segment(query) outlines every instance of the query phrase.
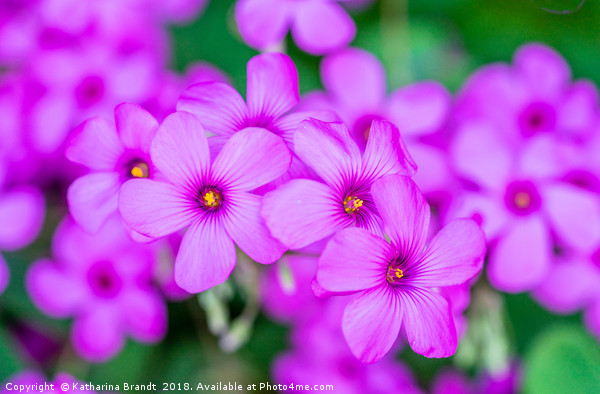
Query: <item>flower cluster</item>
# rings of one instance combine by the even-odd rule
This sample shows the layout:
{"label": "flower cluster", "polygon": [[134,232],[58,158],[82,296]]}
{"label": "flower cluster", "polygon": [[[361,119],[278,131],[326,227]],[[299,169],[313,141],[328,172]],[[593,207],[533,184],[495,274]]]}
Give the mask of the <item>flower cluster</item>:
{"label": "flower cluster", "polygon": [[[572,81],[569,66],[552,48],[536,43],[520,47],[511,64],[490,64],[477,69],[455,95],[434,80],[388,89],[384,66],[372,52],[350,46],[357,29],[347,9],[360,9],[368,0],[238,0],[231,12],[242,40],[263,52],[247,60],[245,97],[219,70],[205,63],[192,64],[183,76],[168,70],[170,44],[166,24],[189,22],[204,9],[206,0],[105,0],[101,2],[74,0],[9,1],[0,8],[0,253],[21,249],[40,237],[52,246],[32,256],[24,278],[25,288],[35,307],[51,318],[70,319],[70,344],[79,357],[98,364],[116,357],[129,339],[152,345],[164,340],[168,327],[167,301],[180,301],[200,292],[210,298],[230,283],[251,288],[267,317],[290,326],[290,349],[274,360],[271,371],[277,383],[334,384],[338,392],[421,392],[409,366],[394,356],[405,348],[429,358],[451,357],[469,330],[468,310],[472,285],[509,293],[530,292],[541,305],[557,313],[584,311],[584,324],[600,339],[600,133],[600,109],[597,89],[590,81]],[[434,392],[453,385],[465,391],[515,389],[519,375],[514,358],[507,356],[497,374],[479,371],[480,382],[470,383],[457,371],[439,375]],[[301,94],[295,60],[285,53],[288,30],[298,48],[313,55],[324,55],[319,70],[323,89]],[[8,265],[0,255],[0,293],[9,285]],[[40,377],[25,374],[14,381],[40,382]],[[57,375],[57,381],[76,382],[68,375]],[[256,282],[238,278],[255,272]]]}

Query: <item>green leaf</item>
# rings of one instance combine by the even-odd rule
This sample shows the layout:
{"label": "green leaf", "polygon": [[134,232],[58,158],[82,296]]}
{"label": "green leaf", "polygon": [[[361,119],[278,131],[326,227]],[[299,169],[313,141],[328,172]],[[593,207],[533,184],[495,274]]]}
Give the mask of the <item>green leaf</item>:
{"label": "green leaf", "polygon": [[23,368],[23,364],[18,356],[14,347],[11,343],[12,341],[8,333],[6,333],[4,329],[0,327],[0,381],[3,381]]}
{"label": "green leaf", "polygon": [[588,393],[597,392],[600,382],[600,348],[597,342],[586,333],[581,326],[567,325],[560,325],[545,330],[534,342],[525,357],[525,369],[524,392],[533,394],[540,393],[548,394],[555,393]]}

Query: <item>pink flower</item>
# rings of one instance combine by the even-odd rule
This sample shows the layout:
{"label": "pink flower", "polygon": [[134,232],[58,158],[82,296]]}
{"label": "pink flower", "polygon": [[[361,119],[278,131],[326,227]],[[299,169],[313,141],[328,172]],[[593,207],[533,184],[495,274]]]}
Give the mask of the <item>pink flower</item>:
{"label": "pink flower", "polygon": [[229,276],[236,264],[235,243],[254,260],[263,263],[273,263],[283,255],[285,247],[272,237],[259,214],[261,197],[249,192],[280,176],[289,168],[290,154],[281,139],[264,129],[251,127],[236,133],[227,142],[212,162],[204,129],[198,118],[187,112],[179,111],[167,117],[158,130],[150,151],[153,163],[164,176],[168,182],[146,179],[132,179],[122,186],[119,199],[119,208],[125,222],[134,230],[148,237],[161,237],[188,227],[177,256],[175,266],[175,278],[178,285],[188,292],[197,293],[224,282]]}
{"label": "pink flower", "polygon": [[396,128],[388,122],[376,121],[372,125],[371,137],[363,155],[349,134],[345,125],[341,123],[328,123],[313,119],[307,119],[301,123],[294,137],[294,150],[297,156],[316,173],[323,181],[307,179],[293,179],[265,195],[262,214],[272,234],[290,249],[298,249],[325,238],[346,227],[355,226],[367,229],[377,234],[381,234],[381,220],[374,205],[370,190],[372,182],[388,174],[414,175],[415,167]]}
{"label": "pink flower", "polygon": [[118,217],[113,216],[98,234],[91,236],[84,232],[70,219],[64,220],[54,235],[53,252],[55,260],[43,259],[34,263],[27,274],[26,283],[27,289],[35,304],[48,315],[58,318],[74,317],[71,334],[74,347],[81,356],[91,361],[104,361],[113,357],[119,352],[128,336],[145,343],[154,343],[160,340],[166,332],[167,314],[166,306],[151,282],[155,257],[152,250],[129,240]]}
{"label": "pink flower", "polygon": [[359,293],[357,297],[345,309],[342,325],[344,335],[354,355],[366,363],[372,363],[382,358],[393,345],[403,324],[411,347],[415,352],[430,357],[447,357],[455,353],[457,342],[456,331],[447,301],[433,289],[465,283],[480,271],[485,253],[485,239],[481,230],[473,221],[466,219],[456,219],[442,229],[425,248],[429,224],[429,207],[421,193],[410,178],[399,175],[390,175],[374,182],[372,189],[373,200],[385,225],[385,233],[391,239],[391,244],[384,239],[359,228],[346,229],[337,233],[327,245],[319,260],[317,280],[325,290],[335,293]]}
{"label": "pink flower", "polygon": [[587,81],[570,82],[570,69],[562,57],[549,47],[539,44],[528,44],[521,47],[515,55],[512,67],[501,63],[485,66],[473,75],[460,92],[456,105],[455,119],[459,122],[474,122],[484,120],[495,125],[511,143],[520,143],[524,140],[542,134],[552,134],[563,139],[581,138],[593,132],[599,121],[598,100],[598,92],[594,85]]}
{"label": "pink flower", "polygon": [[241,35],[250,46],[260,50],[266,50],[275,46],[283,41],[287,33],[291,29],[293,38],[299,48],[314,55],[324,54],[347,46],[353,39],[357,30],[352,19],[338,3],[345,0],[239,0],[236,6],[235,16]]}
{"label": "pink flower", "polygon": [[65,154],[68,159],[89,168],[91,173],[76,179],[68,189],[68,201],[71,215],[84,230],[93,233],[97,232],[111,215],[117,211],[119,189],[126,180],[134,178],[155,178],[156,170],[150,158],[150,145],[158,127],[157,121],[147,112],[135,104],[123,103],[115,108],[115,124],[99,116],[86,121],[76,130],[67,147]]}
{"label": "pink flower", "polygon": [[588,251],[600,241],[600,203],[597,196],[589,191],[564,181],[563,151],[564,146],[548,135],[537,135],[519,144],[509,143],[501,129],[482,123],[464,123],[457,132],[451,151],[457,174],[472,185],[460,198],[454,216],[459,217],[471,217],[481,223],[489,241],[493,241],[487,273],[491,283],[501,290],[515,292],[531,290],[543,281],[553,263],[553,238],[572,247]]}

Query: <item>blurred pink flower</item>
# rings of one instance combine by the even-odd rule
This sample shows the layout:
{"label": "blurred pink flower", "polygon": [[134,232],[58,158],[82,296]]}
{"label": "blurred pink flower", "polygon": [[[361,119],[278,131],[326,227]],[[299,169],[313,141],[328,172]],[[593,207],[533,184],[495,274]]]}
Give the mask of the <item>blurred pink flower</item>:
{"label": "blurred pink flower", "polygon": [[34,302],[42,311],[56,318],[74,317],[71,336],[75,350],[83,357],[91,361],[100,362],[115,356],[125,343],[125,337],[129,336],[140,342],[154,343],[160,340],[166,332],[167,316],[166,305],[152,284],[152,272],[155,261],[154,251],[129,240],[118,217],[114,215],[106,224],[99,233],[93,236],[84,232],[69,217],[62,221],[54,236],[52,247],[55,260],[43,259],[34,263],[27,274],[26,281],[27,289]]}
{"label": "blurred pink flower", "polygon": [[457,130],[451,151],[457,175],[473,184],[471,190],[467,189],[458,201],[454,216],[474,218],[480,223],[490,241],[494,241],[490,249],[488,276],[494,286],[504,291],[517,292],[530,290],[539,285],[549,271],[553,261],[553,238],[579,249],[588,250],[600,241],[600,202],[597,195],[563,180],[565,169],[561,163],[563,146],[550,135],[537,135],[518,145],[510,144],[501,130],[488,124],[476,123],[465,123]]}
{"label": "blurred pink flower", "polygon": [[290,29],[295,42],[299,48],[313,55],[321,55],[346,46],[353,40],[356,32],[356,27],[352,19],[339,3],[345,0],[238,0],[235,14],[240,34],[249,45],[260,50],[268,50],[280,44]]}

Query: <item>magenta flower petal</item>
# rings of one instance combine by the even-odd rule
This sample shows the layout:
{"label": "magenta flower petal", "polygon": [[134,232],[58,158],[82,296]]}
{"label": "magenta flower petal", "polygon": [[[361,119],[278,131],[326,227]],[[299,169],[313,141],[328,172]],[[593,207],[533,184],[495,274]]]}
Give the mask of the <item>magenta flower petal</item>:
{"label": "magenta flower petal", "polygon": [[455,353],[457,345],[457,338],[453,320],[446,300],[440,295],[430,290],[415,287],[411,287],[402,292],[398,292],[404,312],[403,321],[409,344],[414,351],[427,357],[449,357]]}
{"label": "magenta flower petal", "polygon": [[349,48],[324,58],[321,64],[321,72],[323,83],[327,91],[332,92],[336,100],[351,108],[359,109],[364,107],[368,110],[377,109],[385,98],[386,88],[385,71],[381,63],[374,55],[367,51],[355,48]]}
{"label": "magenta flower petal", "polygon": [[0,249],[5,250],[12,250],[19,249],[27,245],[35,239],[41,230],[44,219],[45,211],[45,203],[42,193],[37,189],[30,187],[19,187],[0,194],[0,223],[4,223],[0,228]]}
{"label": "magenta flower petal", "polygon": [[484,185],[491,189],[500,189],[504,186],[511,173],[511,166],[512,160],[510,149],[491,126],[478,123],[479,124],[468,124],[458,131],[451,148],[451,153],[455,167],[460,175],[481,185]]}
{"label": "magenta flower petal", "polygon": [[364,363],[373,363],[381,359],[390,349],[396,340],[401,326],[403,308],[397,295],[388,285],[382,285],[365,292],[359,297],[347,305],[343,315],[342,326],[344,336],[353,354]]}
{"label": "magenta flower petal", "polygon": [[242,128],[246,126],[246,120],[248,116],[248,110],[243,99],[237,91],[232,87],[224,83],[216,82],[206,82],[193,85],[185,90],[180,97],[177,103],[177,110],[190,112],[197,116],[207,131],[220,135],[231,135]]}
{"label": "magenta flower petal", "polygon": [[311,54],[318,55],[333,51],[333,50],[345,47],[352,41],[356,33],[356,27],[353,20],[341,6],[335,2],[325,1],[304,1],[301,6],[297,7],[294,22],[292,26],[292,34],[298,47]]}
{"label": "magenta flower petal", "polygon": [[550,254],[552,250],[547,228],[541,218],[537,216],[532,216],[526,218],[515,220],[501,237],[491,254],[488,269],[488,277],[494,286],[504,291],[515,292],[530,290],[541,282],[550,268]]}
{"label": "magenta flower petal", "polygon": [[67,195],[70,213],[75,221],[86,231],[92,233],[96,233],[106,221],[110,215],[117,210],[119,189],[121,185],[121,180],[119,174],[115,172],[98,172],[88,174],[76,179],[69,187]]}
{"label": "magenta flower petal", "polygon": [[286,249],[281,243],[272,237],[264,222],[260,216],[260,207],[261,197],[247,193],[241,193],[233,195],[231,193],[227,195],[232,204],[232,208],[227,211],[224,225],[228,234],[238,246],[243,251],[256,262],[267,264],[275,262],[282,256]]}
{"label": "magenta flower petal", "polygon": [[73,162],[81,164],[93,170],[105,170],[110,171],[114,169],[123,152],[123,148],[117,134],[114,126],[106,119],[97,117],[84,122],[74,133],[74,135],[69,142],[65,152],[66,157]]}
{"label": "magenta flower petal", "polygon": [[554,264],[549,274],[543,281],[539,287],[534,290],[533,296],[549,310],[561,313],[573,313],[587,305],[597,293],[597,285],[600,278],[596,268],[587,261],[579,259],[570,259]]}
{"label": "magenta flower petal", "polygon": [[154,165],[171,181],[183,187],[189,187],[190,177],[195,174],[208,174],[210,166],[210,158],[207,138],[202,125],[197,117],[188,112],[180,111],[168,116],[160,126],[152,143],[151,155]]}
{"label": "magenta flower petal", "polygon": [[387,273],[389,263],[395,256],[395,252],[392,246],[383,239],[372,234],[362,228],[347,228],[339,232],[328,242],[319,259],[317,277],[318,283],[326,290],[336,292],[351,292],[370,289],[379,285]]}
{"label": "magenta flower petal", "polygon": [[167,183],[146,179],[132,179],[121,186],[119,197],[119,210],[125,223],[142,235],[154,238],[162,237],[186,227],[198,213],[191,208],[191,204],[182,192],[172,185]]}
{"label": "magenta flower petal", "polygon": [[461,196],[459,206],[452,217],[463,217],[470,218],[479,223],[489,240],[495,239],[504,227],[509,219],[509,215],[506,211],[504,200],[497,199],[484,194],[468,192]]}
{"label": "magenta flower petal", "polygon": [[213,178],[227,187],[235,190],[250,191],[277,178],[287,171],[291,160],[291,154],[281,138],[264,129],[258,128],[246,128],[232,136],[215,159],[212,168]]}
{"label": "magenta flower petal", "polygon": [[451,102],[451,95],[442,85],[436,82],[428,81],[414,84],[398,90],[391,95],[388,106],[392,119],[402,132],[404,136],[408,135],[417,136],[434,132],[440,130],[446,121],[450,110]]}
{"label": "magenta flower petal", "polygon": [[73,344],[78,353],[88,360],[99,362],[105,361],[116,355],[124,345],[125,341],[124,333],[119,325],[113,323],[118,319],[113,316],[117,311],[112,309],[99,307],[89,313],[74,320],[72,331],[72,338]]}
{"label": "magenta flower petal", "polygon": [[296,179],[282,185],[275,190],[266,194],[263,199],[263,207],[261,212],[271,233],[290,249],[297,249],[308,245],[330,235],[339,229],[351,225],[351,219],[344,211],[341,202],[335,199],[335,194],[331,188],[324,184],[312,180]]}
{"label": "magenta flower petal", "polygon": [[132,290],[125,293],[122,302],[122,310],[125,314],[125,318],[128,332],[133,338],[141,342],[153,343],[159,340],[165,335],[167,327],[167,311],[165,303],[158,294],[147,291],[136,290]]}
{"label": "magenta flower petal", "polygon": [[547,207],[546,212],[553,225],[553,229],[558,233],[559,237],[573,247],[586,251],[590,251],[596,247],[600,242],[600,204],[598,200],[597,195],[577,187],[562,183],[556,183],[542,188],[543,198]]}
{"label": "magenta flower petal", "polygon": [[289,5],[287,1],[275,0],[239,0],[236,6],[235,15],[238,28],[243,38],[249,45],[259,49],[266,49],[279,43],[284,39],[290,22],[288,19],[289,11]]}
{"label": "magenta flower petal", "polygon": [[473,221],[469,219],[455,219],[437,233],[430,243],[419,265],[419,270],[413,283],[428,287],[445,286],[451,286],[465,283],[481,271],[486,250],[485,237],[480,227]]}
{"label": "magenta flower petal", "polygon": [[185,234],[178,252],[175,265],[175,281],[183,289],[191,293],[198,293],[225,282],[233,270],[236,264],[236,255],[234,243],[220,224],[209,218],[205,221],[192,224]]}
{"label": "magenta flower petal", "polygon": [[389,175],[374,182],[372,188],[372,195],[379,212],[385,224],[385,232],[392,240],[394,244],[403,254],[406,259],[423,253],[428,233],[430,217],[430,209],[422,193],[410,178],[400,175]]}
{"label": "magenta flower petal", "polygon": [[71,279],[71,277],[60,271],[55,263],[49,260],[43,260],[35,262],[27,273],[26,280],[26,288],[34,303],[42,310],[49,315],[56,318],[63,318],[72,316],[77,311],[82,299],[86,299],[87,295],[80,281]]}
{"label": "magenta flower petal", "polygon": [[522,47],[517,51],[514,61],[515,68],[518,74],[523,77],[528,85],[536,89],[536,93],[543,97],[554,97],[565,89],[570,79],[570,70],[568,65],[564,59],[556,52],[549,47],[539,44],[530,44]]}
{"label": "magenta flower petal", "polygon": [[249,60],[247,67],[248,80],[247,83],[247,102],[250,118],[261,124],[260,119],[274,119],[284,114],[297,105],[299,101],[298,84],[298,77],[295,65],[291,59],[286,55],[278,53],[268,53],[256,56]]}
{"label": "magenta flower petal", "polygon": [[359,173],[361,158],[360,152],[356,144],[352,139],[346,126],[341,123],[328,123],[313,119],[309,119],[302,122],[299,126],[294,138],[295,148],[295,153],[323,179],[328,185],[343,188],[344,179],[352,179],[354,175]]}
{"label": "magenta flower petal", "polygon": [[149,152],[151,143],[158,127],[158,123],[154,117],[148,112],[135,104],[127,103],[123,103],[115,108],[115,115],[116,127],[121,140],[125,146],[130,149],[137,149],[145,152]]}
{"label": "magenta flower petal", "polygon": [[372,124],[363,159],[363,177],[370,179],[376,179],[391,174],[398,174],[410,176],[414,175],[416,170],[416,166],[409,153],[396,127],[392,124],[388,122],[375,120]]}

